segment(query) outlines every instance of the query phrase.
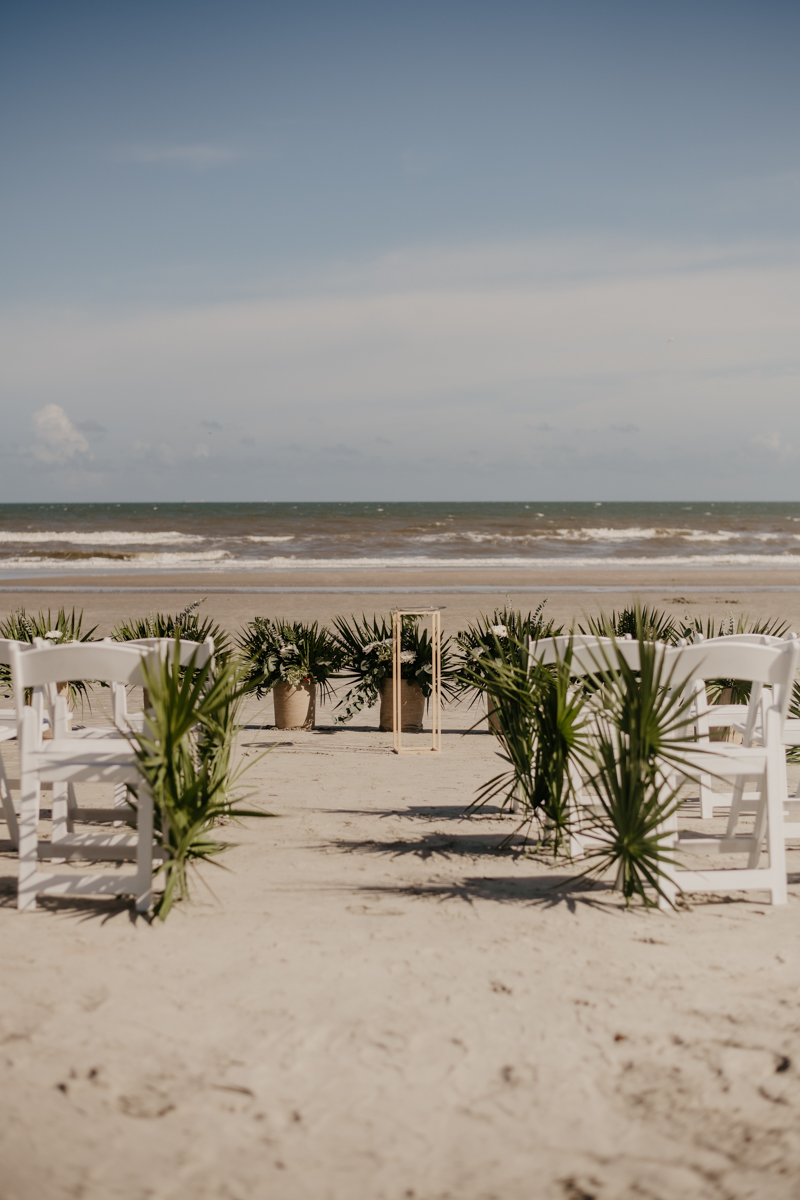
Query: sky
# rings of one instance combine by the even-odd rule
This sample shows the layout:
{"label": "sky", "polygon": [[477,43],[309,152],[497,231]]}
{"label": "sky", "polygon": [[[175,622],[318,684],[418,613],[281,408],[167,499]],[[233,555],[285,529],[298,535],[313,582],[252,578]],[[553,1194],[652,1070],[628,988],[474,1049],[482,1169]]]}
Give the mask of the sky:
{"label": "sky", "polygon": [[800,467],[800,4],[770,2],[550,2],[259,3],[168,0],[127,4],[29,2],[0,17],[0,500],[563,500],[797,500]]}

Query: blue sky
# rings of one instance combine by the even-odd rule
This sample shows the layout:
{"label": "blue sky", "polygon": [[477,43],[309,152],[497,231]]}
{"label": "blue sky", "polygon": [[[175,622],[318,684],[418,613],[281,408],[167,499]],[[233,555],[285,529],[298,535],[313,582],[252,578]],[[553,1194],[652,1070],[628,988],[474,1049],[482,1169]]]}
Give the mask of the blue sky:
{"label": "blue sky", "polygon": [[0,499],[558,499],[795,498],[800,455],[799,6],[781,3],[335,4],[162,3],[156,4],[27,4],[5,17],[0,33],[1,138],[0,373],[5,438],[0,449]]}

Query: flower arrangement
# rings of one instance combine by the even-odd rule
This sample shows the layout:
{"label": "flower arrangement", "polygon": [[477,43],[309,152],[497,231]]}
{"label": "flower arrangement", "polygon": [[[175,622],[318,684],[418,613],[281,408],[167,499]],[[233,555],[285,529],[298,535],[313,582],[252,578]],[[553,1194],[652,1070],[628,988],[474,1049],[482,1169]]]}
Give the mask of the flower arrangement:
{"label": "flower arrangement", "polygon": [[[363,613],[361,619],[340,617],[334,619],[333,625],[342,656],[342,676],[353,683],[337,707],[344,710],[336,719],[340,723],[346,723],[364,708],[374,705],[379,699],[382,685],[393,677],[393,643],[391,622],[374,616],[370,622]],[[402,626],[400,659],[402,679],[418,685],[427,701],[432,691],[432,643],[427,629],[421,631],[416,617],[404,617]],[[444,638],[441,647],[441,675],[443,696],[449,698],[455,695],[456,668],[452,658],[449,638]]]}
{"label": "flower arrangement", "polygon": [[323,697],[333,695],[329,680],[340,669],[342,657],[341,649],[327,629],[318,625],[256,617],[246,628],[237,643],[245,663],[245,683],[260,699],[282,681],[294,688],[306,681],[318,685]]}

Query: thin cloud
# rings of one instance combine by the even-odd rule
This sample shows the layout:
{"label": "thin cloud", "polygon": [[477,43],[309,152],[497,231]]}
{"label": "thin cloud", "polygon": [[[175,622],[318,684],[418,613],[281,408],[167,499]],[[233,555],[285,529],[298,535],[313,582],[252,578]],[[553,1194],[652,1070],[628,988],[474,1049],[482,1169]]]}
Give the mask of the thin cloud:
{"label": "thin cloud", "polygon": [[200,143],[194,144],[161,145],[147,144],[124,146],[115,150],[112,155],[115,161],[153,165],[175,166],[201,170],[214,168],[243,157],[239,151],[227,146]]}
{"label": "thin cloud", "polygon": [[48,464],[64,464],[82,457],[92,458],[87,440],[59,405],[49,404],[34,414],[33,421],[35,432],[35,440],[30,449],[31,453],[41,462]]}

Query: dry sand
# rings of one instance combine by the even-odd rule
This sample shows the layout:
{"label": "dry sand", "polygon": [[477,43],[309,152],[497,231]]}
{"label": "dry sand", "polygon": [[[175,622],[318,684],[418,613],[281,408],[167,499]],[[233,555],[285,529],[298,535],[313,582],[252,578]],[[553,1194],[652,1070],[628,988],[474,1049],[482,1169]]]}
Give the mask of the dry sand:
{"label": "dry sand", "polygon": [[[759,895],[698,900],[675,916],[626,912],[608,888],[551,890],[566,872],[530,855],[521,840],[499,849],[515,822],[492,813],[466,817],[477,786],[496,770],[495,743],[459,709],[446,714],[443,755],[396,758],[371,713],[360,728],[299,734],[245,731],[243,754],[276,745],[250,774],[255,798],[277,816],[231,829],[227,871],[206,868],[189,905],[180,905],[164,925],[133,919],[124,904],[45,902],[34,915],[15,912],[13,857],[0,855],[0,1200],[445,1200],[693,1200],[800,1196],[800,851],[790,852],[790,903],[772,910]],[[257,611],[327,618],[334,611],[386,610],[393,596],[214,594],[206,608],[233,628]],[[184,594],[74,595],[104,632],[117,616],[182,604]],[[800,627],[798,592],[739,594],[742,610],[782,613]],[[623,580],[616,593],[553,595],[553,616],[571,615],[630,598]],[[496,597],[442,594],[450,629]],[[725,587],[693,598],[692,611],[730,611]],[[670,585],[652,603],[687,593]],[[23,600],[31,608],[49,597],[30,593]],[[19,602],[6,593],[0,608]]]}

